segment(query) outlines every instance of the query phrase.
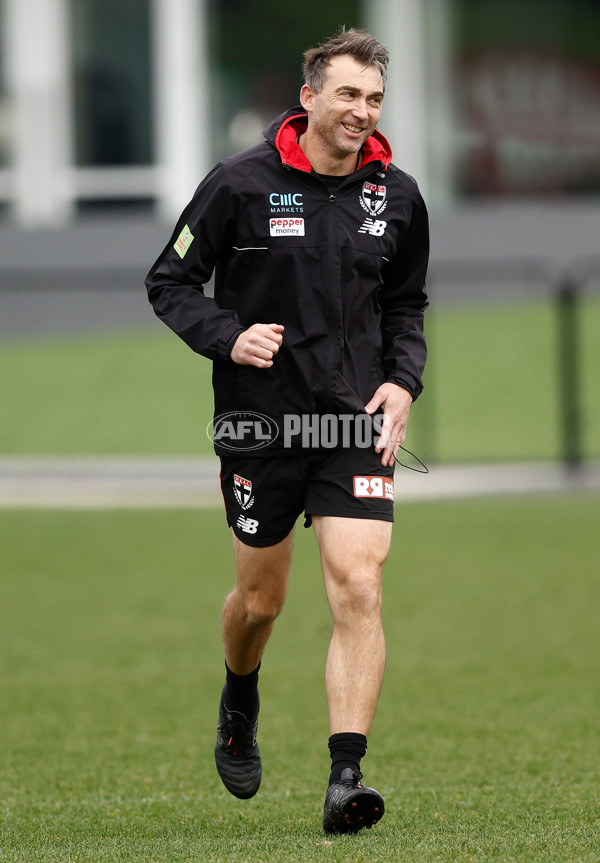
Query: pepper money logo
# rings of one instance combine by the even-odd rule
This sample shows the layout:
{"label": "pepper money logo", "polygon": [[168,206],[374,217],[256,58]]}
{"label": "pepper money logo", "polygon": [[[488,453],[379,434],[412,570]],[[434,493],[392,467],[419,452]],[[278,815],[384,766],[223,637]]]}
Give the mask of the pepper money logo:
{"label": "pepper money logo", "polygon": [[270,227],[270,236],[305,236],[305,220],[302,218],[271,218],[269,223]]}
{"label": "pepper money logo", "polygon": [[208,425],[206,431],[209,438],[215,444],[228,450],[240,452],[257,450],[268,446],[274,442],[279,434],[279,429],[275,421],[265,414],[249,411],[232,411],[215,417]]}

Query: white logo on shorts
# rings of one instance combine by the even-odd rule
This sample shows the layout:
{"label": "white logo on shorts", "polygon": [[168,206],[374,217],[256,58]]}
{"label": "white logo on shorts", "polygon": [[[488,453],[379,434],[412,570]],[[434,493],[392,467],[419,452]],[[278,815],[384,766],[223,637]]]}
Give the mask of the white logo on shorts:
{"label": "white logo on shorts", "polygon": [[243,517],[245,516],[240,515],[237,520],[236,524],[238,528],[245,532],[249,534],[255,534],[259,525],[259,521],[254,519]]}
{"label": "white logo on shorts", "polygon": [[354,476],[353,480],[354,496],[360,498],[377,498],[390,500],[394,501],[394,485],[393,480],[378,476]]}
{"label": "white logo on shorts", "polygon": [[249,509],[254,504],[254,496],[252,496],[252,483],[251,481],[236,474],[234,474],[234,492],[236,499],[243,510]]}

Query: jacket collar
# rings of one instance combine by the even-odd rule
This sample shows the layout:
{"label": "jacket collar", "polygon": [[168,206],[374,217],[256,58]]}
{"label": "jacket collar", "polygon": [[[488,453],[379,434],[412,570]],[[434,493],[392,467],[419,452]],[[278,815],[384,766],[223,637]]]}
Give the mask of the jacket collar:
{"label": "jacket collar", "polygon": [[[275,120],[265,131],[265,137],[278,151],[284,165],[308,172],[312,172],[312,167],[296,140],[307,128],[307,113],[299,107],[286,112]],[[362,149],[363,157],[360,168],[370,162],[376,162],[386,170],[392,160],[392,153],[389,141],[376,129],[373,134],[365,142]]]}

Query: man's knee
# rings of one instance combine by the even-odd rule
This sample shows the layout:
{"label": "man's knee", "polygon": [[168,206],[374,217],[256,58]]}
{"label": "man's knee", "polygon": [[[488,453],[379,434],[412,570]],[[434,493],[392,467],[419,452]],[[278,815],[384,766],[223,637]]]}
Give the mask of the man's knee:
{"label": "man's knee", "polygon": [[349,555],[343,548],[336,552],[328,551],[327,562],[323,561],[326,579],[349,596],[359,599],[371,600],[379,596],[381,592],[381,577],[387,554],[387,550],[375,545],[370,547],[364,547]]}
{"label": "man's knee", "polygon": [[338,619],[350,616],[366,619],[380,616],[382,604],[381,575],[381,567],[373,565],[369,566],[346,566],[330,567],[326,575],[326,582],[328,599],[334,618]]}
{"label": "man's knee", "polygon": [[263,626],[272,623],[280,613],[284,605],[287,593],[291,558],[292,540],[290,536],[280,544],[265,548],[254,548],[244,545],[234,538],[237,570],[237,583],[235,591],[247,623],[253,626]]}
{"label": "man's knee", "polygon": [[281,590],[270,590],[268,591],[257,589],[238,591],[239,596],[243,609],[247,624],[251,626],[255,626],[259,627],[271,624],[278,617],[282,610],[285,602],[285,591]]}

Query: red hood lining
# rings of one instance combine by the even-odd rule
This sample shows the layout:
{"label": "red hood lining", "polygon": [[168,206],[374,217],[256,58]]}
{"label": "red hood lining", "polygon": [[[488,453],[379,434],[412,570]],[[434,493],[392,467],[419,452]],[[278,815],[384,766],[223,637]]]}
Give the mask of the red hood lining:
{"label": "red hood lining", "polygon": [[[298,136],[306,130],[308,121],[304,113],[287,117],[278,129],[275,139],[275,144],[284,164],[311,173],[312,167],[297,141]],[[392,158],[391,148],[387,139],[376,129],[365,142],[362,149],[363,158],[360,167],[369,162],[376,161],[383,162],[386,169],[390,163]]]}

